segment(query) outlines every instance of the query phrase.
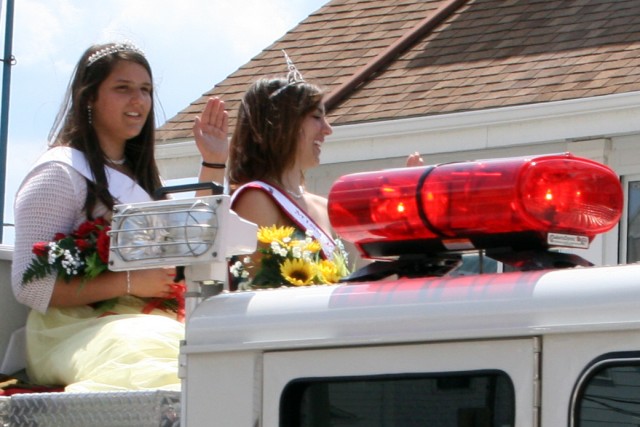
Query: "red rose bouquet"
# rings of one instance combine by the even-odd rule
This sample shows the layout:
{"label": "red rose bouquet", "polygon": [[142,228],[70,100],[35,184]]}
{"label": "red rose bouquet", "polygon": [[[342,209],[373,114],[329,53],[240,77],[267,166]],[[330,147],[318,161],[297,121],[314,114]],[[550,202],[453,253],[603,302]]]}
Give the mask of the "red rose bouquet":
{"label": "red rose bouquet", "polygon": [[108,232],[110,228],[104,218],[99,218],[93,221],[86,221],[70,234],[57,233],[51,242],[38,242],[34,244],[32,251],[36,256],[24,273],[22,282],[26,283],[54,273],[68,282],[75,276],[82,276],[85,281],[96,277],[107,269],[109,254],[109,239]]}
{"label": "red rose bouquet", "polygon": [[[57,233],[51,242],[38,242],[33,245],[32,251],[36,256],[23,274],[23,284],[54,274],[68,282],[74,277],[78,276],[82,277],[82,282],[95,278],[108,269],[109,250],[110,238],[108,234],[110,227],[104,218],[98,218],[93,221],[89,220],[83,223],[75,230],[69,234]],[[157,308],[176,313],[179,320],[184,320],[184,285],[180,283],[172,283],[173,292],[170,298],[145,298],[146,303],[142,310],[143,313],[148,313]],[[106,311],[115,305],[118,299],[113,299],[94,304],[95,308]]]}

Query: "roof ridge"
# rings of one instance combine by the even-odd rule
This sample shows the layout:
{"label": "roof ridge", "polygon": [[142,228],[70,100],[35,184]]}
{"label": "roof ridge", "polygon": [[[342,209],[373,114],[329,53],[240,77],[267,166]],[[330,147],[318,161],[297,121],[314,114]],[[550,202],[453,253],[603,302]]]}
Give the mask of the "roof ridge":
{"label": "roof ridge", "polygon": [[409,31],[400,37],[375,57],[369,62],[358,69],[355,73],[350,76],[336,89],[330,92],[325,98],[325,107],[328,112],[335,106],[351,91],[370,76],[392,60],[397,54],[411,45],[419,38],[423,36],[432,30],[460,7],[465,4],[468,0],[446,0],[432,15],[428,16],[419,22]]}

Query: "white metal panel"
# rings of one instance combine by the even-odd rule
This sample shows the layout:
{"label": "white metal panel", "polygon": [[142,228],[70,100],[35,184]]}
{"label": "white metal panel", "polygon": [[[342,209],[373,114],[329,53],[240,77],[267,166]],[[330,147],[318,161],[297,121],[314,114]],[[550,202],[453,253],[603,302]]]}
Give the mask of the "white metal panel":
{"label": "white metal panel", "polygon": [[377,346],[282,352],[272,352],[264,354],[263,427],[275,427],[279,425],[279,409],[282,392],[288,383],[299,378],[351,377],[360,376],[417,373],[432,373],[495,370],[503,371],[511,378],[514,387],[516,406],[516,419],[514,425],[520,427],[533,426],[535,418],[533,409],[534,395],[533,381],[534,375],[534,339],[521,339],[519,340],[490,340],[482,342],[465,342],[422,345]]}
{"label": "white metal panel", "polygon": [[[3,360],[13,333],[25,325],[28,313],[28,307],[17,302],[13,293],[11,282],[11,261],[13,253],[13,248],[6,246],[0,246],[0,313],[2,313],[2,319],[0,329],[0,361]],[[3,366],[10,371],[12,366],[15,367],[15,364]],[[12,374],[15,372],[5,371],[0,372],[6,374]]]}
{"label": "white metal panel", "polygon": [[378,343],[398,343],[487,338],[499,338],[580,331],[640,329],[640,311],[636,308],[640,297],[640,264],[626,266],[579,268],[545,272],[511,273],[450,278],[428,278],[346,285],[271,290],[220,295],[205,301],[196,309],[187,325],[185,354],[194,353],[260,349],[290,349]]}
{"label": "white metal panel", "polygon": [[542,380],[543,388],[541,410],[541,418],[542,426],[567,426],[570,413],[570,401],[574,388],[583,372],[591,362],[603,355],[615,352],[640,352],[640,334],[637,330],[627,331],[579,333],[551,335],[543,337],[542,370]]}
{"label": "white metal panel", "polygon": [[11,261],[13,257],[13,246],[3,245],[0,244],[0,260],[6,260]]}
{"label": "white metal panel", "polygon": [[630,200],[629,187],[631,183],[640,181],[640,174],[630,174],[622,177],[622,183],[625,196],[624,199],[624,207],[622,217],[620,223],[620,235],[621,237],[619,242],[620,258],[623,262],[629,259],[628,239],[630,232],[637,236],[637,223],[635,223],[636,228],[635,231],[630,223],[629,218],[632,214],[633,210],[630,206]]}
{"label": "white metal panel", "polygon": [[258,416],[258,410],[260,402],[260,386],[262,379],[260,372],[261,366],[261,352],[230,352],[225,353],[189,355],[186,360],[187,366],[186,379],[183,383],[182,395],[183,409],[183,416],[181,425],[190,427],[209,426],[254,426]]}
{"label": "white metal panel", "polygon": [[619,175],[627,175],[640,173],[640,150],[638,150],[638,145],[640,142],[640,134],[635,134],[613,138],[612,143],[612,148],[613,150],[609,159],[609,165],[617,171]]}

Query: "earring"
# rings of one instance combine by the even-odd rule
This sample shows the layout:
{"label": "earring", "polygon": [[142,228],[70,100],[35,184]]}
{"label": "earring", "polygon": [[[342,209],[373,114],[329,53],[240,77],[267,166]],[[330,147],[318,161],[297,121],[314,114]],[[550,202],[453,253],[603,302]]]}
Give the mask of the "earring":
{"label": "earring", "polygon": [[91,105],[87,105],[88,125],[92,125],[92,109]]}

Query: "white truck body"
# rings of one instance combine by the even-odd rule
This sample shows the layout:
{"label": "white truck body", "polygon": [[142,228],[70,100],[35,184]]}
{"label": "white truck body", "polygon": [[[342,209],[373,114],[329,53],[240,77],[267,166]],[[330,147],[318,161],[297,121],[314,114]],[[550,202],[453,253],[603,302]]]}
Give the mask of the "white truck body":
{"label": "white truck body", "polygon": [[[631,366],[640,358],[640,265],[625,266],[582,268],[543,272],[511,273],[445,278],[408,279],[397,281],[223,294],[204,301],[196,310],[187,327],[186,342],[182,349],[184,422],[190,426],[221,425],[274,427],[283,425],[281,409],[287,386],[297,381],[386,377],[422,374],[441,376],[453,373],[498,372],[506,374],[514,387],[515,419],[503,424],[464,421],[459,408],[455,419],[443,415],[430,420],[448,426],[496,425],[503,426],[623,425],[610,418],[615,411],[601,411],[597,406],[583,410],[582,425],[572,421],[580,387],[596,360],[600,364],[626,358]],[[425,425],[393,422],[393,413],[401,409],[386,401],[387,408],[373,418],[368,399],[353,398],[331,404],[361,419],[348,425]],[[636,373],[625,379],[636,402],[628,405],[637,412],[640,405],[640,378]],[[452,405],[461,397],[451,392]],[[343,425],[336,421],[325,425]]]}

